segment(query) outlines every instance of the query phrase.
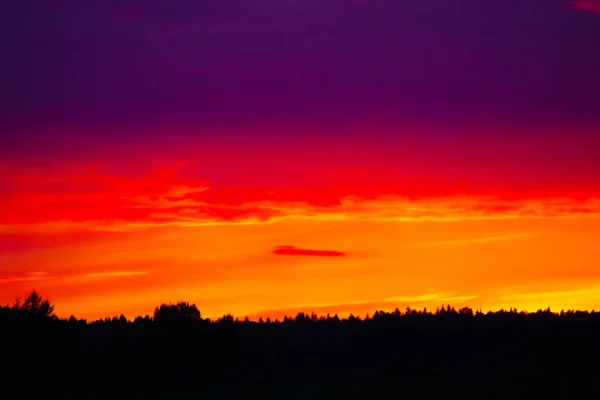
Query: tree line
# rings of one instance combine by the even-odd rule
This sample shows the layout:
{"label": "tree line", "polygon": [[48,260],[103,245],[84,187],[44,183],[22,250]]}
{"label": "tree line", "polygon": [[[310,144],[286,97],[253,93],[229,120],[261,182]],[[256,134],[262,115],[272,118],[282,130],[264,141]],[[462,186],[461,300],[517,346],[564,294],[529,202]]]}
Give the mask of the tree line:
{"label": "tree line", "polygon": [[122,315],[90,322],[72,317],[65,319],[57,318],[50,302],[34,291],[24,300],[0,307],[0,341],[2,345],[2,366],[11,366],[0,374],[0,387],[19,387],[32,385],[44,388],[85,387],[193,386],[203,382],[290,382],[344,379],[351,381],[372,380],[389,383],[401,380],[440,379],[463,379],[467,381],[480,381],[488,379],[529,379],[540,377],[563,380],[567,377],[595,376],[600,373],[600,312],[568,310],[556,313],[548,309],[528,313],[514,309],[486,312],[447,305],[432,311],[407,308],[390,312],[378,311],[364,318],[351,315],[347,318],[302,313],[279,320],[263,319],[252,321],[227,315],[215,320],[204,319],[196,305],[185,302],[158,305],[153,314],[129,320]]}
{"label": "tree line", "polygon": [[[293,323],[297,324],[321,322],[340,323],[350,323],[374,321],[391,321],[403,318],[413,319],[417,318],[426,319],[438,317],[472,317],[476,318],[509,316],[514,317],[532,317],[536,316],[571,317],[576,316],[580,318],[586,316],[592,318],[600,316],[600,311],[592,310],[563,310],[554,313],[550,308],[540,309],[536,312],[520,311],[515,308],[503,309],[485,312],[468,307],[456,308],[449,304],[438,307],[434,312],[426,309],[419,310],[408,307],[403,311],[398,308],[391,312],[379,310],[374,312],[372,316],[367,313],[364,319],[351,313],[346,318],[340,317],[336,314],[318,315],[314,312],[310,313],[299,312],[296,316],[284,316],[281,320],[261,317],[256,321],[252,321],[246,316],[242,321],[231,314],[226,314],[214,321],[201,318],[201,312],[195,304],[184,301],[173,303],[163,303],[155,308],[153,315],[139,316],[132,321],[128,320],[122,313],[119,317],[103,318],[89,323],[93,324],[122,323],[145,324],[149,322],[168,323],[201,321],[215,323],[272,324],[286,324]],[[19,297],[10,305],[0,306],[0,323],[15,318],[61,320],[54,313],[54,305],[34,290],[29,295],[23,302]],[[87,325],[89,321],[72,316],[65,321]]]}

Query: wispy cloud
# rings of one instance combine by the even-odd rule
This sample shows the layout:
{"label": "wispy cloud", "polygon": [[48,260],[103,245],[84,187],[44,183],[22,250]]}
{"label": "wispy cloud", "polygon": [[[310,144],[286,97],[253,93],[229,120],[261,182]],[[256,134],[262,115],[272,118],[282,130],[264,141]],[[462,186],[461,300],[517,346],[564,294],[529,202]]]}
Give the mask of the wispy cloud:
{"label": "wispy cloud", "polygon": [[515,240],[534,237],[537,234],[533,232],[528,232],[526,233],[512,234],[508,235],[492,236],[465,239],[453,240],[449,240],[433,241],[418,243],[413,246],[419,247],[448,247],[468,245],[477,244],[481,244]]}
{"label": "wispy cloud", "polygon": [[[549,218],[600,218],[600,197],[580,200],[570,198],[503,200],[496,198],[471,196],[436,198],[407,198],[399,196],[381,196],[374,199],[342,198],[339,205],[325,206],[315,205],[308,202],[283,202],[263,201],[238,205],[204,204],[195,208],[188,207],[188,200],[183,201],[175,208],[152,207],[134,208],[123,207],[110,213],[108,209],[96,214],[93,201],[87,209],[87,217],[71,215],[67,208],[59,214],[55,211],[43,215],[43,205],[38,212],[37,220],[33,220],[31,215],[23,216],[23,220],[0,225],[0,234],[21,233],[79,229],[95,231],[140,231],[155,227],[180,226],[184,227],[217,225],[266,224],[285,219],[306,219],[318,221],[360,221],[383,222],[440,221],[468,221]],[[123,211],[128,209],[138,211],[130,213]]]}
{"label": "wispy cloud", "polygon": [[85,273],[81,274],[73,271],[65,275],[55,276],[50,276],[45,272],[31,272],[19,275],[4,277],[0,277],[0,284],[35,281],[62,278],[112,278],[127,277],[147,275],[149,273],[145,271],[113,271],[101,272]]}
{"label": "wispy cloud", "polygon": [[86,277],[99,278],[125,277],[134,276],[147,275],[148,273],[147,272],[137,271],[112,271],[110,272],[105,272],[91,273],[82,275]]}
{"label": "wispy cloud", "polygon": [[45,272],[30,272],[22,275],[0,278],[0,284],[12,283],[19,282],[35,281],[42,280],[50,279],[54,278],[50,276]]}
{"label": "wispy cloud", "polygon": [[[481,193],[471,190],[468,194],[458,195],[455,188],[449,187],[432,196],[426,188],[421,193],[404,185],[345,187],[308,187],[292,189],[269,187],[220,187],[213,188],[192,179],[182,178],[177,170],[149,171],[146,175],[132,177],[88,171],[83,164],[83,173],[69,175],[69,169],[59,171],[58,176],[49,176],[36,169],[20,171],[17,167],[9,167],[11,194],[4,199],[0,212],[0,234],[52,230],[137,231],[160,226],[189,226],[243,224],[265,224],[285,218],[298,218],[325,221],[384,221],[388,222],[486,220],[528,218],[600,218],[600,193],[575,193],[563,196],[524,192],[517,193],[489,190]],[[412,195],[403,195],[408,190]]]}
{"label": "wispy cloud", "polygon": [[472,295],[466,295],[462,296],[454,295],[446,293],[439,293],[432,292],[416,296],[411,296],[391,297],[383,299],[378,300],[377,302],[400,303],[419,303],[436,301],[449,302],[462,302],[475,299],[479,296]]}

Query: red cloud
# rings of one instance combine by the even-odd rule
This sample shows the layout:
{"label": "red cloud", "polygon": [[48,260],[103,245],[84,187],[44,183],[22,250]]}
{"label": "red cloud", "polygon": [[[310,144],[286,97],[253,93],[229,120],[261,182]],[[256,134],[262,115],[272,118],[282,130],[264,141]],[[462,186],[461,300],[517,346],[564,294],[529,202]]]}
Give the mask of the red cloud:
{"label": "red cloud", "polygon": [[[188,226],[210,224],[245,223],[266,223],[283,218],[311,218],[323,220],[356,220],[389,221],[433,219],[465,219],[576,216],[592,217],[600,215],[600,192],[545,189],[518,190],[500,187],[473,187],[465,183],[453,184],[446,182],[414,182],[408,179],[388,179],[395,183],[362,185],[324,184],[318,180],[313,186],[222,186],[213,187],[192,176],[183,176],[179,168],[171,167],[153,170],[143,167],[135,175],[130,171],[116,172],[110,168],[83,164],[81,165],[51,165],[46,168],[9,165],[0,165],[7,182],[0,191],[0,233],[5,236],[0,248],[9,249],[15,247],[15,241],[5,235],[52,229],[68,230],[123,231],[141,230],[155,226],[174,225]],[[298,249],[280,249],[280,254],[334,256],[326,253],[311,253]]]}
{"label": "red cloud", "polygon": [[600,1],[598,0],[578,0],[574,1],[573,6],[577,9],[581,9],[588,10],[596,12],[600,12]]}
{"label": "red cloud", "polygon": [[338,251],[319,250],[305,249],[300,249],[293,246],[278,246],[272,253],[279,255],[304,256],[309,256],[332,257],[342,257],[347,255],[346,253]]}

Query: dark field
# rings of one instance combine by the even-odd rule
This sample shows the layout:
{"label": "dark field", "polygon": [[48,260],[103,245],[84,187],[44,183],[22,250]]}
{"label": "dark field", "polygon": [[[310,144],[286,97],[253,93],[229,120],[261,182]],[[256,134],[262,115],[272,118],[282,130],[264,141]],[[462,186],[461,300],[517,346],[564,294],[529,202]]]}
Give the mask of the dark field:
{"label": "dark field", "polygon": [[194,388],[180,388],[176,387],[153,389],[141,387],[118,390],[105,390],[97,388],[57,391],[34,391],[14,393],[8,398],[23,399],[34,399],[38,398],[75,400],[80,399],[100,400],[109,399],[115,400],[136,399],[260,399],[379,399],[398,398],[417,399],[450,398],[513,399],[596,399],[600,396],[597,377],[561,379],[523,377],[519,378],[504,376],[481,378],[475,372],[471,377],[436,379],[417,378],[409,379],[385,379],[352,377],[335,379],[298,382],[244,383],[228,382],[198,385]]}

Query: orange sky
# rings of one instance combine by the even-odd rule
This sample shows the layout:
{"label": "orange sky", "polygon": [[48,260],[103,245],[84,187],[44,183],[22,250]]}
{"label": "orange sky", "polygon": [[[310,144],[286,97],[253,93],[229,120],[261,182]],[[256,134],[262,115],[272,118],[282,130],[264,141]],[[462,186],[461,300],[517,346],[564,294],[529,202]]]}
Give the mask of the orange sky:
{"label": "orange sky", "polygon": [[448,303],[487,309],[515,307],[533,310],[548,306],[555,308],[596,308],[600,302],[599,246],[600,199],[584,192],[553,197],[535,192],[502,191],[460,194],[409,196],[379,194],[382,186],[366,186],[354,190],[363,194],[335,197],[336,189],[295,189],[295,198],[283,189],[229,188],[220,190],[183,178],[178,168],[165,168],[136,177],[92,173],[83,165],[75,172],[54,167],[40,173],[28,168],[12,174],[12,191],[5,199],[0,230],[2,249],[0,256],[0,301],[5,304],[35,288],[55,302],[58,315],[96,318],[124,313],[127,317],[148,314],[161,302],[184,300],[197,303],[204,316],[217,317],[230,312],[237,316],[280,316],[301,311],[363,315],[374,310],[408,306],[433,308]]}

